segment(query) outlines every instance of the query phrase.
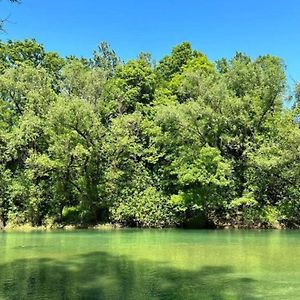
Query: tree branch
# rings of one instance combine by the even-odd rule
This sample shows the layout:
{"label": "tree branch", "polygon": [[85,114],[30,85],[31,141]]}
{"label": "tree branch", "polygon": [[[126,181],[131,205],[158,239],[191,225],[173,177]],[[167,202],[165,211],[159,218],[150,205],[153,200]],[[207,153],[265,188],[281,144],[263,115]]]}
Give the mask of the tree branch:
{"label": "tree branch", "polygon": [[[5,29],[4,28],[4,24],[10,21],[9,20],[10,15],[8,16],[4,19],[0,19],[0,32],[2,32],[6,33]],[[21,0],[8,0],[9,2],[14,3],[20,4],[21,2]]]}

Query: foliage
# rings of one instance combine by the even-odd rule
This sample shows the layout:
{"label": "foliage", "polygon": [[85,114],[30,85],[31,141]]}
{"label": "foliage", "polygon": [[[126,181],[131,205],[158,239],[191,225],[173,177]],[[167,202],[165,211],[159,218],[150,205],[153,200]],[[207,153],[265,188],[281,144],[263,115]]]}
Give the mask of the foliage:
{"label": "foliage", "polygon": [[129,197],[118,202],[112,209],[112,220],[116,222],[123,223],[130,226],[153,227],[165,227],[175,225],[178,220],[174,206],[169,203],[168,199],[153,187],[149,187],[139,193],[135,193]]}
{"label": "foliage", "polygon": [[51,222],[66,224],[85,225],[110,221],[132,226],[153,227],[179,226],[198,216],[218,225],[276,227],[282,226],[293,227],[300,225],[300,185],[299,150],[300,140],[299,117],[299,85],[295,90],[295,103],[289,111],[284,105],[286,81],[283,62],[277,57],[266,55],[254,59],[238,52],[231,60],[223,59],[215,63],[185,42],[175,47],[170,54],[154,66],[148,53],[141,53],[137,59],[123,63],[107,43],[101,43],[91,59],[71,57],[63,58],[56,53],[48,52],[34,40],[0,42],[0,225],[29,223],[39,225]]}

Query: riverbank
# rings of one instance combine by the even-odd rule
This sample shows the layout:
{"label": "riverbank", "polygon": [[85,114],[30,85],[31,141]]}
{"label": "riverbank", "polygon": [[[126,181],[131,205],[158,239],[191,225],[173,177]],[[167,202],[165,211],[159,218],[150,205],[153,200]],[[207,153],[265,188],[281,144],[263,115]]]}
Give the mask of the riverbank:
{"label": "riverbank", "polygon": [[123,227],[118,224],[114,224],[109,223],[105,224],[100,224],[92,226],[67,225],[57,224],[49,226],[32,226],[31,224],[13,225],[8,224],[7,226],[3,227],[0,228],[0,233],[1,231],[8,232],[36,232],[41,231],[39,232],[51,231],[60,230],[67,231],[71,231],[81,229],[102,230],[109,230],[122,228]]}
{"label": "riverbank", "polygon": [[[7,232],[40,232],[61,230],[63,231],[86,230],[109,230],[129,228],[151,228],[149,227],[135,227],[125,226],[121,224],[117,223],[109,223],[93,225],[72,225],[56,224],[37,226],[33,226],[28,223],[24,224],[8,224],[5,226],[0,227],[0,231]],[[196,229],[203,230],[207,229],[218,230],[264,230],[271,229],[278,230],[295,229],[299,229],[299,227],[295,225],[293,226],[286,226],[283,224],[273,224],[273,226],[267,226],[261,223],[249,225],[250,224],[227,224],[216,224],[215,226],[205,227],[179,226],[167,227],[170,228],[177,229],[179,228],[188,230],[191,229]],[[162,228],[156,228],[157,229],[164,229]],[[151,227],[152,229],[156,229],[155,228]]]}

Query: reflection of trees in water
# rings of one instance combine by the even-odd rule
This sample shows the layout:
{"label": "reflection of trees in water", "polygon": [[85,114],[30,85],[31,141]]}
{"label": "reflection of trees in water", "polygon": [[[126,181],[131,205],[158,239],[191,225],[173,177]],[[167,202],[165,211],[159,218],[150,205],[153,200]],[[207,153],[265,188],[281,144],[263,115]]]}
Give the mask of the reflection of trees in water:
{"label": "reflection of trees in water", "polygon": [[233,268],[226,266],[221,267],[207,266],[197,271],[190,271],[173,268],[160,263],[155,263],[147,261],[134,261],[123,256],[117,257],[104,252],[93,252],[85,255],[75,256],[65,261],[46,259],[28,259],[16,260],[10,263],[0,265],[0,299],[32,299],[125,299],[219,299],[256,299],[254,291],[254,280],[247,278],[241,278],[233,277]]}

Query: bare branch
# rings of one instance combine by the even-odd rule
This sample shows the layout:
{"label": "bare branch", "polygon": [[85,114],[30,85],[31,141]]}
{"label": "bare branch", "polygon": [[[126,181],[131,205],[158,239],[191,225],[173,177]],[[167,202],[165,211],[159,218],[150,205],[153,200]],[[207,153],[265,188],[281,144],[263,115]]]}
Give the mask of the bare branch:
{"label": "bare branch", "polygon": [[[6,32],[4,28],[4,24],[8,22],[13,23],[9,21],[9,19],[10,15],[4,19],[0,19],[0,32],[2,32],[6,33]],[[14,3],[20,4],[21,2],[21,0],[8,0],[9,2]]]}

